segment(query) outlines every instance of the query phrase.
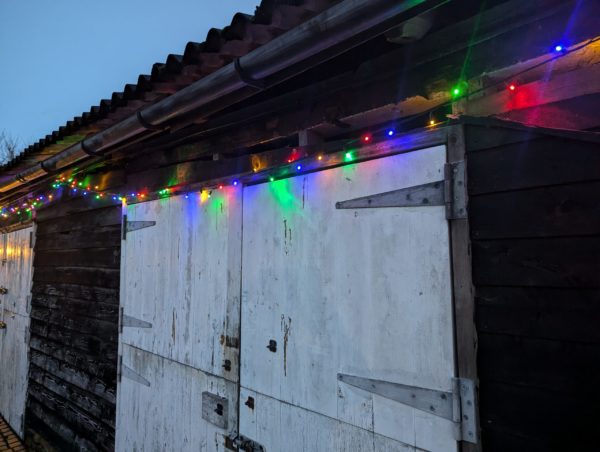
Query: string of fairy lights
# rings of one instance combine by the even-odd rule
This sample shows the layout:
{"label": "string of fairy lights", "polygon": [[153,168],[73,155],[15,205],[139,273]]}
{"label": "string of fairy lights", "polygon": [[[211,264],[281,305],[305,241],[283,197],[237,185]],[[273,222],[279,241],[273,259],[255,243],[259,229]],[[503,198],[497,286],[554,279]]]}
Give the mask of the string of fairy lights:
{"label": "string of fairy lights", "polygon": [[[73,197],[87,197],[100,201],[120,203],[131,203],[142,202],[149,199],[160,199],[182,194],[186,198],[191,198],[191,192],[181,189],[177,186],[166,187],[156,191],[137,191],[125,193],[115,193],[87,183],[87,177],[73,177],[61,176],[52,182],[49,190],[44,193],[0,207],[0,218],[7,219],[11,218],[30,219],[36,210],[66,195]],[[519,75],[580,49],[595,42],[597,38],[570,49],[566,43],[557,43],[552,47],[550,57],[544,61],[491,85],[470,92],[467,81],[460,81],[449,90],[450,101],[426,111],[417,116],[429,115],[425,126],[432,128],[443,124],[448,120],[438,121],[432,113],[463,98],[502,84],[506,87],[509,93],[517,93],[519,88],[516,80]],[[317,170],[322,163],[329,165],[332,159],[325,160],[323,154],[308,156],[300,155],[295,148],[286,160],[288,172],[277,174],[272,167],[263,180],[272,182],[298,174]],[[394,126],[385,128],[373,133],[365,133],[348,141],[349,146],[359,142],[363,145],[395,138],[399,126],[406,121],[416,119],[413,117],[395,122]],[[201,202],[209,198],[213,190],[220,190],[228,186],[236,187],[243,184],[239,179],[233,179],[225,183],[220,183],[202,188],[198,193]],[[354,163],[358,158],[357,149],[347,150],[345,145],[338,159],[333,159],[337,165]],[[255,173],[260,170],[255,168]]]}

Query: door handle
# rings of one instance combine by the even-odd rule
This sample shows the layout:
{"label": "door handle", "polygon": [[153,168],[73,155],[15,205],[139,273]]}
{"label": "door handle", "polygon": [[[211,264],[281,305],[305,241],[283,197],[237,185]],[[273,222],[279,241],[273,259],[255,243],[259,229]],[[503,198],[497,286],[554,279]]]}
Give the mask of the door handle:
{"label": "door handle", "polygon": [[5,286],[0,286],[0,294],[7,294],[8,292],[8,288],[4,287]]}

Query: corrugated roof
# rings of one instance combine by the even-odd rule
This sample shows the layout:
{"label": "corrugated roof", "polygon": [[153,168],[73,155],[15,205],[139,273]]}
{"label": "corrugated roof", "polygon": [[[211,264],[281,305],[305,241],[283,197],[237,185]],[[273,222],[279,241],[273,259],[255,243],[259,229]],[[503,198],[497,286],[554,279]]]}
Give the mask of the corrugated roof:
{"label": "corrugated roof", "polygon": [[88,136],[114,125],[137,111],[174,93],[271,40],[324,10],[340,0],[263,0],[252,16],[240,13],[234,15],[229,26],[222,29],[210,28],[204,42],[188,42],[182,55],[174,54],[169,55],[164,63],[155,63],[149,75],[141,73],[136,84],[126,84],[121,92],[114,92],[110,99],[102,99],[97,106],[93,106],[87,111],[69,121],[50,134],[24,149],[22,153],[4,165],[0,169],[6,171],[18,166],[34,164],[57,153]]}

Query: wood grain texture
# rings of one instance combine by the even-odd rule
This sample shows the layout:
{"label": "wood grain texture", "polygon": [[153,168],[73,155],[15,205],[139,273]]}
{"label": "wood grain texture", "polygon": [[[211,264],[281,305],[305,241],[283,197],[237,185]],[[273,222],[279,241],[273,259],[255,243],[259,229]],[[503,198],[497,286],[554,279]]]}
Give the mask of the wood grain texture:
{"label": "wood grain texture", "polygon": [[473,252],[474,280],[476,285],[546,287],[570,287],[593,288],[600,287],[600,235],[591,237],[561,237],[538,239],[483,240],[473,242]]}
{"label": "wood grain texture", "polygon": [[35,447],[41,437],[46,446],[62,450],[110,451],[114,449],[117,355],[121,212],[120,207],[109,207],[75,213],[71,211],[76,203],[61,204],[59,208],[45,213],[38,225],[38,234],[36,238],[32,294],[30,354],[31,366],[26,422],[28,442]]}
{"label": "wood grain texture", "polygon": [[[544,137],[496,146],[480,152],[469,152],[469,177],[468,187],[470,196],[486,193],[495,193],[521,189],[559,185],[577,182],[600,180],[600,155],[597,144],[555,137]],[[471,133],[484,134],[488,133],[486,128],[476,128],[470,127]],[[521,137],[523,132],[511,132]],[[577,149],[576,154],[572,154],[573,147]],[[505,133],[509,133],[509,129],[505,129]],[[467,140],[467,150],[469,145]]]}
{"label": "wood grain texture", "polygon": [[[156,200],[127,207],[128,221],[156,221],[154,226],[128,233],[122,244],[123,254],[121,265],[121,304],[124,315],[147,322],[148,328],[123,325],[119,344],[122,363],[149,383],[150,387],[123,375],[118,388],[116,447],[118,451],[140,450],[188,450],[223,451],[226,435],[237,431],[238,422],[239,330],[242,223],[241,189],[231,187],[214,193],[210,198],[202,199],[195,195]],[[202,395],[204,391],[227,398],[227,424],[225,428],[218,427],[202,417]]]}
{"label": "wood grain texture", "polygon": [[0,294],[0,320],[5,321],[6,329],[0,329],[0,414],[20,437],[23,437],[23,423],[24,419],[27,387],[28,359],[28,332],[31,320],[29,315],[32,261],[33,255],[30,245],[34,228],[30,227],[0,235],[0,285],[7,288],[7,294]]}
{"label": "wood grain texture", "polygon": [[[454,327],[454,333],[456,345],[456,354],[458,377],[474,380],[477,389],[478,378],[477,363],[476,359],[478,343],[475,322],[475,308],[470,233],[470,227],[468,219],[449,220],[453,293]],[[448,163],[464,161],[467,166],[465,143],[465,127],[460,124],[451,128],[448,134],[447,157]],[[462,452],[476,452],[481,451],[479,417],[476,411],[475,425],[477,430],[478,443],[461,442],[460,447]],[[466,200],[466,206],[470,202],[467,185],[457,187]],[[465,179],[468,185],[468,175],[464,174]],[[475,394],[477,404],[477,394]]]}
{"label": "wood grain texture", "polygon": [[[371,450],[376,437],[386,436],[392,444],[437,451],[457,451],[450,421],[338,382],[338,372],[450,392],[455,370],[449,233],[444,206],[361,209],[335,209],[336,202],[431,182],[443,178],[446,146],[437,146],[379,159],[244,188],[242,300],[241,387],[259,395],[254,411],[241,406],[241,433],[262,442],[268,450],[281,450],[287,438],[293,438],[291,450],[344,450],[333,431],[344,432],[355,440],[355,450]],[[271,339],[278,343],[274,352],[266,347]]]}
{"label": "wood grain texture", "polygon": [[479,287],[477,291],[477,327],[480,332],[563,341],[575,341],[583,343],[600,343],[600,330],[597,326],[597,319],[600,314],[600,289],[517,287]]}
{"label": "wood grain texture", "polygon": [[596,408],[599,400],[596,382],[600,380],[600,337],[596,323],[600,315],[600,204],[598,200],[600,173],[600,154],[597,143],[528,132],[467,126],[469,207],[472,245],[474,282],[476,287],[476,322],[479,340],[478,369],[480,380],[480,411],[483,448],[489,451],[534,451],[591,450],[596,441],[593,435],[597,421]]}
{"label": "wood grain texture", "polygon": [[580,235],[596,235],[600,229],[600,181],[594,181],[497,193],[470,197],[470,208],[478,214],[472,218],[471,224],[473,236],[478,239],[495,238],[508,238],[573,236]]}

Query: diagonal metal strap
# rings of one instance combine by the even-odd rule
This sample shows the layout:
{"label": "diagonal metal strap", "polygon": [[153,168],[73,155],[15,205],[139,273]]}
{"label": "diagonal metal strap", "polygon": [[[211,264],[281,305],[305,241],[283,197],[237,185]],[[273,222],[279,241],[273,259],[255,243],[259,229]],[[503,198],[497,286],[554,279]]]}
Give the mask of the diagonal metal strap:
{"label": "diagonal metal strap", "polygon": [[128,215],[123,215],[122,238],[125,241],[127,233],[139,230],[144,228],[151,227],[156,225],[156,221],[128,221],[127,216]]}
{"label": "diagonal metal strap", "polygon": [[347,384],[401,403],[414,408],[452,421],[455,419],[454,406],[454,394],[450,392],[446,392],[378,380],[343,374],[338,374],[338,380]]}
{"label": "diagonal metal strap", "polygon": [[427,206],[441,206],[445,205],[445,199],[444,180],[434,182],[362,197],[336,203],[336,209],[380,208],[385,207],[404,207]]}
{"label": "diagonal metal strap", "polygon": [[146,386],[150,387],[150,382],[125,364],[121,364],[121,376],[125,377],[136,382]]}
{"label": "diagonal metal strap", "polygon": [[152,323],[124,314],[123,313],[121,321],[121,325],[124,327],[151,328],[152,328]]}
{"label": "diagonal metal strap", "polygon": [[138,230],[156,225],[156,221],[128,221],[126,224],[126,230],[128,233],[131,232]]}

